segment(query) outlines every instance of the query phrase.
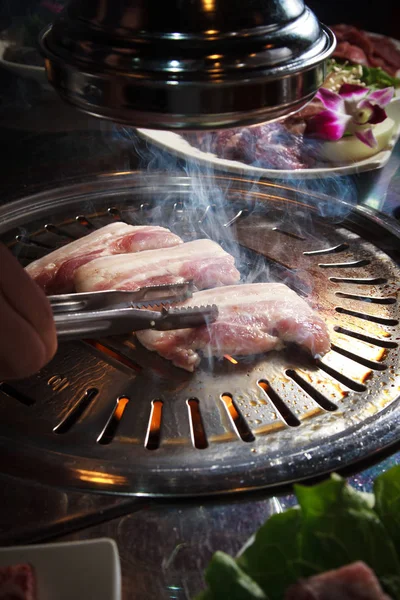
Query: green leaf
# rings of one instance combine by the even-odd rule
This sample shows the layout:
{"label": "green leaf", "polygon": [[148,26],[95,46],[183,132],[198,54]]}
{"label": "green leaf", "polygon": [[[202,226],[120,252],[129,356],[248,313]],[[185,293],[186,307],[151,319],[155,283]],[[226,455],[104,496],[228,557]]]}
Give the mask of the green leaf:
{"label": "green leaf", "polygon": [[344,479],[335,475],[323,483],[310,487],[300,485],[294,486],[300,506],[272,516],[256,533],[254,541],[236,561],[223,553],[216,553],[207,570],[206,579],[210,587],[197,600],[253,600],[258,597],[270,600],[282,600],[287,588],[299,579],[334,569],[359,560],[364,561],[376,574],[383,588],[395,600],[400,600],[400,465],[378,477],[374,486],[375,495],[358,492],[349,486]]}
{"label": "green leaf", "polygon": [[293,508],[282,513],[271,516],[267,521],[258,531],[253,542],[238,559],[238,563],[244,571],[256,581],[272,600],[281,600],[288,585],[296,582],[300,575],[297,562],[299,558],[299,551],[296,541],[301,525],[301,511],[297,508]]}
{"label": "green leaf", "polygon": [[373,87],[381,89],[387,87],[393,86],[396,87],[400,87],[400,78],[393,77],[381,68],[379,67],[372,67],[362,66],[362,73],[361,80],[369,87]]}
{"label": "green leaf", "polygon": [[376,499],[375,509],[381,520],[385,526],[388,534],[391,538],[397,551],[398,556],[400,557],[400,465],[394,467],[377,477],[374,484],[375,501]]}
{"label": "green leaf", "polygon": [[400,560],[383,524],[365,496],[352,489],[345,480],[334,474],[330,480],[313,487],[295,486],[295,490],[303,515],[300,544],[300,555],[305,564],[315,566],[318,572],[331,570],[358,560],[362,560],[371,567],[393,597],[400,598]]}
{"label": "green leaf", "polygon": [[230,600],[268,600],[268,598],[256,582],[251,579],[238,565],[234,559],[228,555],[222,552],[216,552],[213,556],[209,565],[206,571],[205,577],[211,591],[211,597],[206,595],[202,597],[202,600],[213,598],[226,598]]}

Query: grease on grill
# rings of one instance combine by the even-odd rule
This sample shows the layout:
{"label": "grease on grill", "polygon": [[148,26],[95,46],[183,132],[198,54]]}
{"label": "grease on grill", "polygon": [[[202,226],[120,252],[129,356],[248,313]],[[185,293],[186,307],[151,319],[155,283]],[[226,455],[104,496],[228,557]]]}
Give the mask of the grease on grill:
{"label": "grease on grill", "polygon": [[319,406],[325,410],[332,412],[337,410],[337,405],[332,402],[328,399],[312,385],[300,376],[296,371],[290,369],[286,371],[286,375],[298,384]]}
{"label": "grease on grill", "polygon": [[297,427],[300,425],[300,421],[296,416],[285,403],[275,390],[272,387],[268,381],[264,379],[257,381],[257,384],[264,392],[270,400],[277,410],[287,425],[291,427]]}

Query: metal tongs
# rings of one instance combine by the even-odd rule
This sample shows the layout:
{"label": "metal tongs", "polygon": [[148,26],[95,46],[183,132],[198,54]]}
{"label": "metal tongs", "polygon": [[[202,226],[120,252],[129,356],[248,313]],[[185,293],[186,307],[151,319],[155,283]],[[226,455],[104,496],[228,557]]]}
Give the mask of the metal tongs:
{"label": "metal tongs", "polygon": [[192,298],[193,290],[193,282],[185,282],[180,284],[170,284],[144,287],[134,291],[123,291],[115,290],[95,292],[64,294],[49,297],[53,313],[59,340],[67,340],[91,338],[125,334],[146,329],[152,329],[162,331],[194,327],[215,321],[218,315],[218,310],[216,305],[184,308],[175,308],[168,305]]}

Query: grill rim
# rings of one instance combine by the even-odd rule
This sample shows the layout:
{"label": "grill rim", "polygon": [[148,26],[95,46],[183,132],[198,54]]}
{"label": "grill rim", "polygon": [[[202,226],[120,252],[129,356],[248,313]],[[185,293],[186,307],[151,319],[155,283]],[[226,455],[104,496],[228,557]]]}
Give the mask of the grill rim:
{"label": "grill rim", "polygon": [[[0,468],[4,474],[15,475],[17,470],[18,476],[33,481],[37,481],[26,459],[27,451],[33,459],[36,469],[41,470],[42,477],[40,482],[73,490],[83,490],[89,492],[135,497],[174,498],[184,498],[229,495],[279,487],[301,481],[326,475],[338,469],[348,468],[366,459],[366,451],[369,457],[386,450],[398,442],[400,437],[400,421],[396,422],[400,407],[400,397],[380,413],[378,418],[371,416],[360,424],[349,428],[345,437],[341,433],[333,435],[325,445],[317,444],[302,447],[296,456],[303,455],[298,461],[295,476],[289,462],[278,470],[271,467],[265,471],[265,465],[259,469],[252,469],[251,454],[248,462],[229,468],[229,472],[221,473],[221,468],[208,470],[200,475],[196,470],[186,472],[190,477],[190,491],[182,491],[180,481],[176,484],[173,478],[179,469],[164,470],[155,474],[158,487],[161,479],[166,491],[162,493],[154,491],[132,490],[132,485],[136,486],[140,485],[140,477],[148,473],[146,469],[138,475],[137,469],[124,484],[118,482],[118,477],[126,478],[126,471],[119,471],[114,465],[108,470],[93,471],[93,459],[61,454],[63,470],[61,470],[57,452],[47,451],[43,461],[43,447],[35,445],[21,444],[18,451],[11,452],[7,438],[0,436]],[[85,470],[100,478],[109,479],[116,478],[117,482],[109,483],[93,481],[91,490],[79,476],[79,472]],[[363,455],[358,457],[354,443],[354,433],[358,440],[365,437],[367,444],[363,444]],[[257,481],[249,485],[249,478],[243,486],[243,472]],[[219,486],[217,492],[210,489],[214,480],[218,480]],[[318,454],[318,467],[312,459],[312,453]],[[79,460],[80,469],[73,469],[72,464]],[[102,464],[107,464],[107,460],[100,460]],[[346,455],[352,458],[343,460]],[[223,474],[223,486],[220,482]],[[56,459],[50,462],[47,458]]]}
{"label": "grill rim", "polygon": [[[85,464],[101,463],[108,466],[109,461],[62,454],[47,449],[46,458],[43,458],[43,447],[33,443],[10,449],[9,438],[0,435],[0,468],[9,474],[22,473],[25,478],[36,480],[30,465],[34,464],[36,471],[40,471],[45,483],[89,491],[131,496],[158,497],[183,497],[216,495],[241,492],[278,486],[324,474],[336,469],[350,466],[365,458],[396,443],[400,437],[400,426],[396,422],[400,407],[400,396],[377,415],[369,417],[361,423],[346,429],[346,436],[341,432],[327,438],[327,444],[304,444],[296,456],[304,455],[298,459],[295,477],[289,464],[278,467],[265,465],[253,469],[250,452],[247,462],[220,470],[222,465],[214,470],[210,469],[200,475],[196,470],[189,472],[191,489],[189,493],[177,488],[172,476],[180,469],[163,470],[166,492],[139,490],[141,477],[146,475],[147,469],[140,473],[131,473],[130,481],[109,484],[93,482],[91,491],[79,477],[78,470],[69,464],[79,460],[80,471]],[[161,177],[159,173],[144,174],[140,171],[131,171],[120,174],[105,174],[93,180],[91,176],[57,188],[34,194],[0,207],[0,233],[8,229],[8,223],[12,220],[14,228],[19,224],[13,220],[29,202],[32,209],[32,220],[46,209],[59,207],[73,197],[76,204],[82,196],[86,198],[100,191],[132,187],[133,180],[140,179],[136,186],[148,187],[152,179]],[[400,231],[395,221],[363,207],[353,207],[348,219],[344,220],[340,225],[352,230],[364,230],[363,223],[373,217],[375,232],[384,230],[390,235],[390,239],[400,240]],[[216,175],[213,180],[226,182],[232,191],[232,182],[236,182],[245,189],[250,180]],[[190,178],[186,173],[162,173],[163,176],[178,183],[184,182],[188,187]],[[109,470],[97,471],[106,478],[121,477],[118,467],[112,464]],[[366,441],[360,457],[354,445],[354,432],[359,440],[365,434]],[[265,192],[272,187],[268,182],[258,182],[257,186]],[[313,452],[318,454],[318,463],[304,456]],[[212,492],[210,482],[219,481],[219,489]],[[243,472],[250,475],[243,487]],[[27,451],[30,455],[29,464],[24,464]],[[58,456],[66,470],[61,470]],[[20,216],[26,222],[26,212]],[[54,204],[55,196],[59,200]],[[137,488],[132,490],[132,484]]]}

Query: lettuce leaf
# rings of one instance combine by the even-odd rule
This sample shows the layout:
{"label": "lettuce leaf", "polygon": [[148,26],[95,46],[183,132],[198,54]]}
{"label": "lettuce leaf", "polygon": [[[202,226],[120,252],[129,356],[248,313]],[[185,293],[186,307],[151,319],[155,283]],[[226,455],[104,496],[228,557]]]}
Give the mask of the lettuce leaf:
{"label": "lettuce leaf", "polygon": [[[336,475],[320,484],[310,487],[302,485],[293,486],[300,506],[271,517],[257,532],[254,541],[236,561],[222,553],[215,554],[205,575],[209,588],[197,600],[219,600],[225,598],[244,600],[264,597],[255,595],[261,590],[267,600],[282,600],[288,587],[300,579],[334,569],[359,560],[363,561],[373,569],[386,592],[395,600],[400,600],[400,467],[396,467],[377,478],[374,488],[375,496],[358,492],[349,486],[344,479]],[[227,581],[231,587],[227,596]]]}
{"label": "lettuce leaf", "polygon": [[268,598],[257,583],[243,571],[234,559],[228,555],[222,552],[216,552],[213,556],[209,565],[206,571],[205,578],[210,587],[211,595],[202,596],[203,600],[210,600],[214,598],[229,598],[229,600],[268,600]]}
{"label": "lettuce leaf", "polygon": [[302,522],[302,515],[299,508],[292,508],[282,513],[271,516],[258,531],[254,541],[238,559],[238,563],[242,569],[258,583],[271,600],[281,600],[288,585],[295,583],[302,574],[299,566],[300,554],[299,546],[296,541],[300,533]]}
{"label": "lettuce leaf", "polygon": [[300,543],[301,549],[300,553],[301,561],[315,565],[320,573],[360,560],[370,566],[392,597],[400,599],[400,559],[383,523],[366,498],[348,485],[345,480],[334,474],[330,480],[314,487],[295,486],[295,490],[302,512],[302,523]]}
{"label": "lettuce leaf", "polygon": [[385,526],[388,534],[391,538],[397,551],[398,556],[400,557],[400,465],[394,467],[377,477],[374,483],[374,490],[376,502],[375,507],[376,512]]}

